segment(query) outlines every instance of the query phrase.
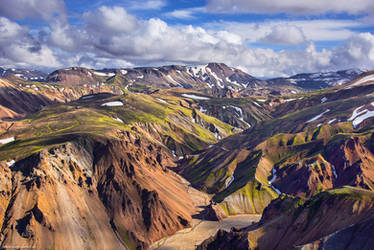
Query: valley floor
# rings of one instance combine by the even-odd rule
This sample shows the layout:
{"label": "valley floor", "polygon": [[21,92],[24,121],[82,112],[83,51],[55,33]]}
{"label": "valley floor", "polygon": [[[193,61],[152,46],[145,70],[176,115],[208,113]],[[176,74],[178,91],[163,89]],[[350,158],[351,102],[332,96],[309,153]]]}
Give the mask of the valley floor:
{"label": "valley floor", "polygon": [[259,221],[262,215],[255,215],[244,215],[230,216],[226,218],[221,221],[206,221],[194,219],[192,228],[181,230],[175,234],[169,237],[167,237],[156,242],[149,249],[160,250],[181,249],[186,250],[195,249],[196,245],[198,245],[206,239],[216,234],[219,229],[222,229],[228,231],[233,227],[240,227],[240,228],[248,226]]}

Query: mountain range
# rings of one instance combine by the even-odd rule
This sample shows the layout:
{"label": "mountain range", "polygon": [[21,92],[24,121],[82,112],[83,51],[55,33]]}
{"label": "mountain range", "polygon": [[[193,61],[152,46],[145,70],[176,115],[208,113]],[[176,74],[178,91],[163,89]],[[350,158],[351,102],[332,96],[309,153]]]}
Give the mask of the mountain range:
{"label": "mountain range", "polygon": [[[286,78],[262,80],[220,63],[210,63],[203,66],[172,66],[98,70],[76,67],[57,70],[48,75],[28,70],[0,70],[0,167],[0,220],[1,224],[0,243],[1,248],[13,245],[60,249],[173,249],[172,245],[191,242],[190,249],[318,249],[372,249],[374,203],[374,71],[350,70],[326,73],[300,74]],[[236,218],[240,218],[230,228],[226,229],[220,226]],[[259,218],[245,225],[244,218]],[[209,233],[205,238],[198,240],[200,232]]]}

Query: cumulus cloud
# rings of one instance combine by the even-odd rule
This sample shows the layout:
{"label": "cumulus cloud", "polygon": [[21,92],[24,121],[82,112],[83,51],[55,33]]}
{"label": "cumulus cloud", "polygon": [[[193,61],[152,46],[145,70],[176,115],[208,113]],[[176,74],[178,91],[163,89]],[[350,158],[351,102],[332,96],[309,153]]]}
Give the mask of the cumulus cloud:
{"label": "cumulus cloud", "polygon": [[2,34],[0,38],[0,54],[2,58],[1,62],[5,65],[13,64],[14,65],[32,65],[46,67],[56,67],[60,66],[60,64],[49,47],[41,43],[30,35],[27,28],[23,27],[16,23],[11,21],[4,17],[0,17],[0,33]]}
{"label": "cumulus cloud", "polygon": [[66,11],[64,0],[10,0],[12,1],[7,0],[0,0],[0,16],[7,17],[13,19],[22,20],[28,18],[33,18],[37,19],[41,18],[47,20],[52,18],[56,18],[56,16],[60,18],[65,19]]}
{"label": "cumulus cloud", "polygon": [[334,53],[331,60],[333,64],[341,67],[343,66],[356,67],[370,69],[374,69],[374,35],[370,33],[360,33],[362,34],[355,35],[350,38],[346,42],[342,47],[334,49]]}
{"label": "cumulus cloud", "polygon": [[301,28],[297,27],[298,26],[281,25],[277,25],[271,30],[272,31],[260,40],[260,41],[274,44],[293,45],[297,45],[305,42],[306,38]]}
{"label": "cumulus cloud", "polygon": [[206,7],[208,11],[214,12],[233,13],[288,13],[297,15],[312,14],[335,13],[346,13],[353,14],[372,13],[374,9],[374,2],[371,0],[328,0],[330,1],[322,0],[307,1],[293,0],[284,0],[280,1],[266,0],[209,0]]}
{"label": "cumulus cloud", "polygon": [[1,32],[0,41],[0,45],[7,45],[11,43],[15,40],[24,35],[27,34],[27,29],[22,27],[16,23],[11,21],[8,19],[4,17],[0,17],[0,34]]}
{"label": "cumulus cloud", "polygon": [[87,12],[83,14],[83,18],[86,20],[88,27],[92,31],[96,31],[110,34],[118,32],[129,32],[135,29],[137,25],[137,20],[135,16],[128,14],[124,8],[116,6],[112,7],[103,6],[92,12]]}
{"label": "cumulus cloud", "polygon": [[[348,29],[360,25],[352,21],[326,20],[298,21],[275,21],[260,23],[232,23],[222,22],[210,24],[203,27],[188,25],[182,25],[172,26],[159,18],[139,19],[127,12],[124,8],[116,6],[103,6],[96,9],[82,14],[80,24],[70,24],[58,20],[50,23],[49,31],[37,36],[31,34],[30,30],[4,17],[0,18],[0,31],[2,35],[0,39],[0,62],[3,66],[10,65],[34,66],[51,68],[72,66],[76,65],[95,68],[126,67],[137,65],[194,64],[212,62],[223,62],[234,67],[239,67],[251,74],[260,77],[273,77],[298,73],[341,69],[351,67],[374,68],[374,39],[371,33],[355,34]],[[320,50],[316,48],[315,40],[329,40],[334,35],[348,40],[342,45],[329,50],[325,49]],[[293,45],[303,43],[297,49],[276,51],[272,49],[266,49],[250,46],[261,41],[272,43]]]}
{"label": "cumulus cloud", "polygon": [[[238,35],[248,42],[259,42],[264,41],[271,42],[271,40],[265,38],[270,35],[278,37],[278,39],[272,39],[276,42],[281,40],[282,44],[287,44],[292,45],[296,42],[287,38],[288,34],[293,34],[298,37],[298,38],[301,43],[302,36],[309,41],[331,41],[346,40],[355,34],[349,29],[358,28],[364,25],[364,24],[358,21],[348,20],[339,20],[317,19],[314,20],[276,20],[261,22],[253,22],[249,23],[241,22],[228,22],[224,21],[209,23],[204,26],[208,29],[215,30],[230,30],[230,32]],[[279,37],[283,31],[284,33],[284,38]]]}

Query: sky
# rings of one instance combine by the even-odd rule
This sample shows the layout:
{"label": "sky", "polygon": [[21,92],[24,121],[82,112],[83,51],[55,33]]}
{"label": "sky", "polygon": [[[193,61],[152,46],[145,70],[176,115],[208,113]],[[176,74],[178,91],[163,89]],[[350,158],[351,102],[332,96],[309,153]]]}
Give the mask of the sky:
{"label": "sky", "polygon": [[256,77],[267,78],[292,75],[297,73],[308,72],[332,71],[355,68],[366,70],[374,70],[374,0],[208,0],[204,1],[190,0],[6,0],[0,0],[0,66],[6,68],[24,68],[37,69],[49,72],[59,68],[78,66],[98,69],[107,68],[123,68],[141,66],[157,66],[174,64],[189,65],[204,64],[210,62],[221,62],[240,69]]}

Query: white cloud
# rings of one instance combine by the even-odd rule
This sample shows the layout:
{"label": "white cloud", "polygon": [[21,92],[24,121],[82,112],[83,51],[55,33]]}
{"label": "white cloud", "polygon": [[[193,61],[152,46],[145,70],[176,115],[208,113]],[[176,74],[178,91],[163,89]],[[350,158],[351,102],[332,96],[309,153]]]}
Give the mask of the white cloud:
{"label": "white cloud", "polygon": [[305,42],[306,42],[306,38],[301,28],[297,27],[298,26],[282,25],[278,25],[274,26],[270,33],[261,39],[262,42],[265,42],[274,44],[295,45],[301,44]]}
{"label": "white cloud", "polygon": [[349,67],[356,67],[370,69],[374,69],[374,35],[370,33],[360,33],[362,34],[355,35],[348,39],[346,43],[342,47],[334,49],[334,53],[332,59],[332,63],[340,67],[344,66]]}
{"label": "white cloud", "polygon": [[7,57],[11,59],[17,63],[22,63],[35,66],[48,67],[48,68],[53,67],[60,67],[61,64],[54,55],[53,51],[43,44],[37,51],[33,51],[31,46],[27,44],[14,44],[9,46],[6,52]]}
{"label": "white cloud", "polygon": [[284,0],[280,1],[268,0],[209,0],[206,9],[212,12],[235,13],[288,13],[298,15],[305,15],[329,13],[346,13],[353,14],[372,13],[374,9],[374,2],[371,0],[328,0],[330,1],[322,0],[308,0],[304,1],[296,0]]}
{"label": "white cloud", "polygon": [[185,19],[190,19],[195,18],[194,13],[195,15],[195,12],[188,9],[183,9],[181,10],[175,10],[171,12],[166,13],[165,16],[170,18]]}
{"label": "white cloud", "polygon": [[[107,7],[103,6],[95,10],[82,14],[82,23],[72,25],[57,21],[52,23],[46,39],[39,39],[31,35],[28,29],[5,18],[0,18],[0,31],[3,35],[0,39],[0,63],[4,65],[15,65],[47,67],[66,67],[76,65],[95,68],[126,67],[135,65],[186,64],[214,62],[223,62],[234,67],[239,67],[251,74],[261,77],[273,77],[298,73],[341,69],[354,67],[369,68],[374,68],[374,39],[371,33],[355,34],[348,29],[355,27],[360,27],[360,23],[352,21],[330,20],[292,21],[275,21],[260,23],[234,23],[222,22],[210,24],[203,27],[188,25],[171,26],[161,19],[153,18],[146,20],[141,20],[130,14],[122,7]],[[251,47],[251,43],[260,41],[293,45],[303,43],[305,48],[277,51],[270,49]],[[332,39],[333,35],[339,39],[349,39],[342,46],[329,50],[318,50],[315,45],[315,41]]]}
{"label": "white cloud", "polygon": [[203,7],[194,7],[196,8],[191,8],[179,9],[169,12],[165,13],[164,16],[168,18],[185,19],[191,19],[196,18],[197,13],[198,14],[205,13],[206,11],[207,10]]}
{"label": "white cloud", "polygon": [[[318,41],[333,41],[346,40],[354,34],[350,29],[362,27],[366,25],[358,21],[344,20],[314,19],[316,20],[276,20],[261,22],[253,22],[249,23],[241,22],[226,22],[224,21],[206,24],[205,27],[210,30],[227,30],[242,37],[242,39],[248,42],[259,42],[263,41],[293,45],[296,42],[287,37],[291,34],[301,42],[303,36],[305,40]],[[279,39],[267,39],[268,36],[275,36]],[[284,37],[282,39],[282,32]]]}
{"label": "white cloud", "polygon": [[20,36],[24,36],[27,32],[27,29],[22,27],[16,23],[11,21],[8,19],[4,17],[0,17],[0,35],[1,33],[0,40],[0,45],[6,45],[11,43],[15,40],[19,38]]}
{"label": "white cloud", "polygon": [[55,18],[57,14],[59,18],[66,19],[66,10],[64,0],[6,0],[0,0],[0,15],[13,19],[22,20],[26,18],[33,18],[37,19],[41,18],[45,20]]}
{"label": "white cloud", "polygon": [[128,14],[124,8],[116,6],[112,7],[103,6],[92,12],[87,12],[83,14],[83,18],[86,20],[88,27],[92,29],[92,31],[96,31],[102,33],[112,34],[114,32],[129,32],[135,29],[137,24],[137,20],[135,16]]}
{"label": "white cloud", "polygon": [[71,33],[69,25],[65,24],[62,24],[58,22],[52,25],[52,30],[50,36],[50,40],[52,44],[60,48],[68,50],[74,50],[75,48],[75,42],[73,38],[69,35]]}
{"label": "white cloud", "polygon": [[42,44],[28,33],[28,29],[17,24],[4,17],[0,17],[0,32],[2,35],[0,38],[0,53],[2,58],[1,62],[5,65],[11,64],[18,65],[31,65],[45,67],[57,67],[61,66],[50,48],[46,45]]}
{"label": "white cloud", "polygon": [[162,0],[150,0],[142,1],[136,0],[138,1],[131,1],[129,4],[128,8],[134,10],[158,10],[166,6],[166,1]]}

